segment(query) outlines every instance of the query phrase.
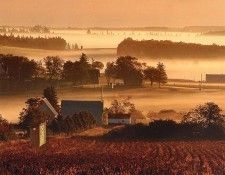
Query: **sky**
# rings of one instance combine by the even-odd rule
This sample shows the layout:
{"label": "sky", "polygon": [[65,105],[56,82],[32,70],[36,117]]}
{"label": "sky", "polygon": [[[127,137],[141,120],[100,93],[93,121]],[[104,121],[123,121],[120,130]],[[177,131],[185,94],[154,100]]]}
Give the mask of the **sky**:
{"label": "sky", "polygon": [[43,25],[55,27],[135,27],[162,26],[176,27],[187,26],[225,26],[225,0],[0,0],[0,25],[24,25],[28,26],[35,25]]}

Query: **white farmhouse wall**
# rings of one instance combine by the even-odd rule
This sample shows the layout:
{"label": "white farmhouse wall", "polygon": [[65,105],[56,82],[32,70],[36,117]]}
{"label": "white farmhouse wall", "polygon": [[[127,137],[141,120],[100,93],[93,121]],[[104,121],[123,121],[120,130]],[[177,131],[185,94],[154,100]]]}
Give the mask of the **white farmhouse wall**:
{"label": "white farmhouse wall", "polygon": [[108,120],[108,124],[131,124],[131,118],[127,119],[110,119],[110,117]]}

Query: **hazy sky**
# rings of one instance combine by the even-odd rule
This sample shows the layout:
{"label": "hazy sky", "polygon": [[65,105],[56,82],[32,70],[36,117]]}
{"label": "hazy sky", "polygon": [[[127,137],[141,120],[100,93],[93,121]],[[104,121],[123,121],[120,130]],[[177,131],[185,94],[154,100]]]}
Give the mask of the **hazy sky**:
{"label": "hazy sky", "polygon": [[225,25],[225,0],[0,0],[0,25],[34,25],[38,24],[52,26],[64,26],[83,27],[92,26],[115,27],[119,27],[134,26],[138,27],[145,26],[176,26],[199,25]]}

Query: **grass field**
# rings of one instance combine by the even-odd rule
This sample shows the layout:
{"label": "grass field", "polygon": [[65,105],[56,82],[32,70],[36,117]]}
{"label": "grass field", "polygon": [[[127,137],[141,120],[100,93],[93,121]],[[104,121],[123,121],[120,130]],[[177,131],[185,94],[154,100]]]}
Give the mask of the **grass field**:
{"label": "grass field", "polygon": [[40,60],[48,56],[59,56],[65,59],[65,60],[77,58],[83,53],[87,54],[90,58],[101,59],[99,60],[104,61],[104,58],[109,58],[116,57],[116,49],[114,48],[96,48],[92,49],[74,50],[65,50],[61,51],[55,50],[44,50],[38,49],[24,48],[12,47],[4,46],[0,46],[0,54],[11,54],[15,55],[29,57],[27,58],[33,59]]}
{"label": "grass field", "polygon": [[225,141],[157,141],[153,142],[149,141],[118,141],[114,140],[109,141],[96,139],[91,139],[76,137],[67,138],[51,138],[48,144],[38,150],[32,149],[28,141],[14,141],[6,143],[0,143],[0,172],[7,172],[9,175],[14,174],[20,175],[25,174],[94,174],[96,175],[101,174],[156,174],[209,174],[222,175],[225,171]]}

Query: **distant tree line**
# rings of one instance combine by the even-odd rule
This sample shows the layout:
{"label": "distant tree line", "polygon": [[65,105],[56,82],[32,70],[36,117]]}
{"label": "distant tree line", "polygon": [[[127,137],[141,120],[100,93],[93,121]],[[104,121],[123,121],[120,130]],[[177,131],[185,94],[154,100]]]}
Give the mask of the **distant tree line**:
{"label": "distant tree line", "polygon": [[52,83],[57,82],[57,83],[62,82],[71,82],[77,84],[83,85],[84,84],[93,83],[97,84],[99,81],[100,71],[104,66],[102,62],[96,61],[89,62],[88,57],[84,54],[82,54],[78,61],[73,62],[69,61],[64,63],[63,59],[59,57],[52,57],[48,56],[41,61],[29,60],[27,57],[8,55],[0,55],[0,88],[2,91],[6,90],[10,90],[24,88],[28,88],[32,85],[40,84],[42,82]]}
{"label": "distant tree line", "polygon": [[147,40],[137,41],[130,38],[127,38],[119,44],[117,50],[117,54],[120,56],[130,55],[132,56],[151,57],[155,58],[159,57],[168,58],[176,57],[185,58],[198,58],[211,57],[215,57],[224,56],[225,54],[225,46],[220,46],[215,44],[211,45],[206,45],[190,43],[178,42],[174,42],[166,40],[164,41],[151,40]]}
{"label": "distant tree line", "polygon": [[221,30],[223,31],[210,31],[203,34],[205,35],[210,35],[223,36],[225,35],[225,30]]}
{"label": "distant tree line", "polygon": [[37,26],[34,26],[30,28],[29,27],[29,32],[38,33],[50,33],[50,31],[48,27],[39,25],[35,25]]}
{"label": "distant tree line", "polygon": [[50,29],[48,27],[39,25],[34,25],[36,26],[28,27],[12,27],[0,26],[0,33],[50,33]]}
{"label": "distant tree line", "polygon": [[121,56],[114,62],[108,62],[106,66],[105,73],[105,75],[107,79],[108,84],[115,81],[115,79],[119,79],[123,80],[124,84],[128,86],[138,86],[142,85],[144,80],[150,80],[152,86],[155,81],[160,86],[161,84],[165,84],[167,81],[167,76],[164,64],[162,63],[158,63],[157,67],[150,67],[145,63],[143,63],[139,62],[137,58],[129,56]]}
{"label": "distant tree line", "polygon": [[[40,84],[44,84],[44,87],[50,84],[57,86],[57,84],[66,82],[70,82],[74,85],[99,84],[100,70],[104,68],[104,64],[102,62],[96,61],[93,58],[91,62],[88,57],[83,53],[77,61],[68,61],[64,62],[64,60],[57,56],[48,56],[41,61],[36,61],[22,56],[4,55],[0,55],[0,90],[5,91],[9,90],[30,89],[33,87],[39,87],[44,88]],[[154,82],[159,85],[159,87],[167,82],[167,76],[164,64],[159,62],[156,67],[150,67],[145,63],[139,62],[137,58],[128,56],[123,57],[119,57],[115,62],[108,62],[105,71],[105,75],[107,79],[108,84],[113,83],[117,78],[123,81],[125,86],[141,86],[145,80],[150,81],[152,86]]]}
{"label": "distant tree line", "polygon": [[55,37],[47,38],[39,37],[35,38],[30,36],[30,37],[15,36],[11,34],[12,35],[0,35],[0,45],[7,46],[15,47],[32,48],[36,49],[55,50],[62,50],[66,49],[67,43],[63,38],[59,37]]}

